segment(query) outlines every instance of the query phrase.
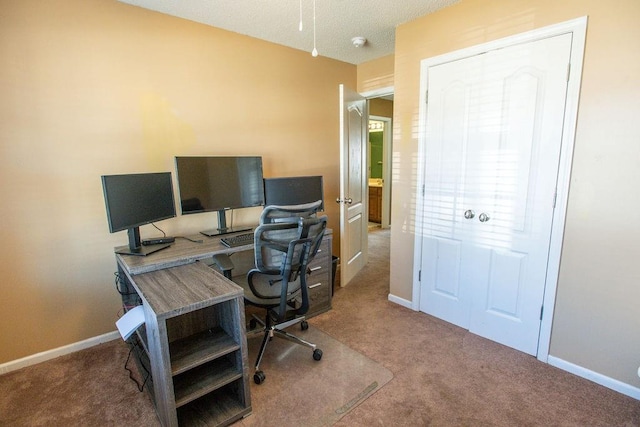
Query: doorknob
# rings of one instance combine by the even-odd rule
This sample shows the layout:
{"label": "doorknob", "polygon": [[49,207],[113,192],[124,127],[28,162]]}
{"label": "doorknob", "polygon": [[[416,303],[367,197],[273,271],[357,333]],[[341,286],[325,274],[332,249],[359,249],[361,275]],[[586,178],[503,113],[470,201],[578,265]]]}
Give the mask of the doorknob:
{"label": "doorknob", "polygon": [[479,216],[479,221],[481,222],[485,222],[489,221],[490,218],[488,214],[484,213],[481,213]]}
{"label": "doorknob", "polygon": [[475,217],[475,214],[473,210],[468,210],[464,212],[464,215],[465,219],[471,219]]}
{"label": "doorknob", "polygon": [[336,203],[343,203],[352,204],[352,198],[348,198],[344,199],[337,198],[336,201]]}

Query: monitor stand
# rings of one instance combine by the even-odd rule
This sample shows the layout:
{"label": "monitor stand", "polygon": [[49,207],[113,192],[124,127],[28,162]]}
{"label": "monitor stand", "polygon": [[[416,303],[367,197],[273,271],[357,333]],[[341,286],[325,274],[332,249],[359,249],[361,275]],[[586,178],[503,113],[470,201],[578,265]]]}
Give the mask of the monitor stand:
{"label": "monitor stand", "polygon": [[133,249],[128,246],[117,247],[115,250],[115,253],[125,255],[142,256],[146,256],[171,246],[170,244],[165,244],[161,245],[160,244],[156,245],[141,246]]}
{"label": "monitor stand", "polygon": [[149,245],[145,246],[141,244],[139,229],[139,227],[129,228],[128,231],[129,245],[115,248],[115,253],[124,255],[145,256],[169,247],[172,245],[168,244]]}
{"label": "monitor stand", "polygon": [[226,226],[226,217],[225,210],[217,210],[218,217],[218,221],[219,227],[215,229],[201,231],[200,233],[209,237],[234,233],[238,232],[251,231],[252,227],[230,228]]}

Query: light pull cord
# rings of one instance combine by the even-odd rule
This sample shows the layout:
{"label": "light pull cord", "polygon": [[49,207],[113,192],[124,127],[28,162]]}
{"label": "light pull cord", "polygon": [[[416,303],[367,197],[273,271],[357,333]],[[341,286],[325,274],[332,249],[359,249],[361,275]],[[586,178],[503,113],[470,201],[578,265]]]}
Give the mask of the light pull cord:
{"label": "light pull cord", "polygon": [[318,56],[318,52],[316,48],[316,0],[313,0],[313,47],[312,54],[313,58]]}
{"label": "light pull cord", "polygon": [[303,29],[302,12],[302,0],[300,0],[300,13],[299,26],[299,30],[301,33]]}

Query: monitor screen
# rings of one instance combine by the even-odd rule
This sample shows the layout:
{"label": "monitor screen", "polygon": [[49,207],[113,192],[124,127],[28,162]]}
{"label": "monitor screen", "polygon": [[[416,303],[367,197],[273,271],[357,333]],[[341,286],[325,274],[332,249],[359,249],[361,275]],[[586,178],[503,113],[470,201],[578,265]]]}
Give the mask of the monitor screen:
{"label": "monitor screen", "polygon": [[141,243],[139,226],[176,216],[175,203],[173,193],[172,181],[170,172],[130,174],[118,175],[102,175],[102,181],[103,191],[110,233],[128,229],[129,244],[128,248],[119,248],[115,251],[120,254],[137,255],[147,255],[169,246],[167,245],[156,245],[152,247],[143,247]]}
{"label": "monitor screen", "polygon": [[[285,206],[309,203],[319,200],[324,200],[323,195],[323,176],[300,176],[298,177],[264,178],[265,200],[265,205],[283,205]],[[324,210],[323,204],[319,210]]]}
{"label": "monitor screen", "polygon": [[109,227],[111,233],[131,228],[176,216],[171,175],[170,171],[160,173],[151,173],[116,175],[108,175],[102,176],[103,189]]}
{"label": "monitor screen", "polygon": [[182,214],[205,212],[260,206],[264,204],[262,157],[176,157],[176,167]]}
{"label": "monitor screen", "polygon": [[225,212],[232,209],[254,207],[264,205],[262,157],[230,157],[215,156],[211,157],[176,157],[176,167],[182,214],[187,214],[216,211],[218,218],[218,228],[200,232],[208,236],[250,230],[251,228],[237,228],[227,227],[226,216]]}

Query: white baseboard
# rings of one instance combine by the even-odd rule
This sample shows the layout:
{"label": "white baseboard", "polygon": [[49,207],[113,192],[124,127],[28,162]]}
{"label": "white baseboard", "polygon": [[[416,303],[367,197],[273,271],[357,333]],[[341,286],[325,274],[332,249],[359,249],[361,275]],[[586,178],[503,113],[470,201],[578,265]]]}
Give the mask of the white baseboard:
{"label": "white baseboard", "polygon": [[640,388],[631,385],[590,370],[553,356],[548,356],[548,363],[553,366],[581,377],[618,392],[638,400],[640,400]]}
{"label": "white baseboard", "polygon": [[406,308],[413,310],[412,302],[408,300],[398,297],[392,294],[388,294],[388,300],[391,302],[398,304]]}
{"label": "white baseboard", "polygon": [[120,334],[116,330],[102,335],[60,347],[12,361],[0,364],[0,375],[25,367],[33,365],[84,349],[106,342],[121,338]]}

